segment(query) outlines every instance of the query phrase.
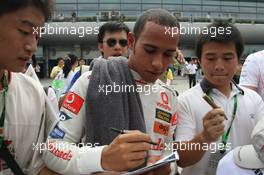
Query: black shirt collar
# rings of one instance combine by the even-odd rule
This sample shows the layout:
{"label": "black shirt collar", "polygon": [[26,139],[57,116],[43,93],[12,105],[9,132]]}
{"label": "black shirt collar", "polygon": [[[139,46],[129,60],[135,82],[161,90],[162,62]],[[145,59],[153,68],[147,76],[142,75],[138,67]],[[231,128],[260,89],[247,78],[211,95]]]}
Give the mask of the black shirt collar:
{"label": "black shirt collar", "polygon": [[[200,82],[200,85],[202,89],[203,92],[207,94],[214,88],[213,84],[211,84],[206,78],[202,78],[204,79]],[[235,86],[240,92],[240,94],[244,95],[244,93],[243,89],[241,89],[232,79],[231,83],[235,85]]]}

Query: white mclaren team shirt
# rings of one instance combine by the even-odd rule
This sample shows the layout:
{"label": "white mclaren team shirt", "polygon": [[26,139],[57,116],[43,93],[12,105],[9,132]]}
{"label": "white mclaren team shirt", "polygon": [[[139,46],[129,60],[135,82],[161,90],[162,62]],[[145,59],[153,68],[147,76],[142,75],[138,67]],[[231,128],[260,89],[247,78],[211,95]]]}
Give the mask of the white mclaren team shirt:
{"label": "white mclaren team shirt", "polygon": [[[45,142],[44,137],[45,115],[45,94],[43,89],[39,83],[31,78],[21,73],[12,73],[8,75],[10,79],[8,87],[8,94],[6,98],[6,107],[4,127],[4,141],[17,162],[26,175],[35,175],[44,167],[44,163],[42,160],[41,155],[37,147],[34,147],[34,145],[38,145]],[[0,159],[0,175],[10,175],[12,174],[11,170],[4,161]],[[3,98],[4,98],[3,90],[0,90],[0,114],[2,113],[4,104]]]}
{"label": "white mclaren team shirt", "polygon": [[[229,151],[233,148],[243,145],[250,144],[250,135],[253,129],[256,124],[264,115],[264,104],[261,98],[257,93],[252,90],[246,88],[240,87],[243,91],[245,95],[242,95],[240,90],[232,83],[232,90],[231,94],[228,98],[216,89],[212,89],[212,91],[210,94],[217,106],[221,107],[224,110],[228,120],[225,121],[225,132],[230,125],[232,117],[232,113],[234,105],[234,96],[237,95],[237,110],[236,114],[229,136],[226,149]],[[212,109],[202,97],[204,94],[201,87],[199,82],[199,84],[181,94],[178,99],[178,109],[177,113],[178,117],[178,121],[176,131],[176,141],[188,141],[194,138],[198,133],[202,132],[203,128],[203,119],[206,114]],[[214,153],[215,151],[219,151],[220,145],[221,140],[219,139],[218,141],[208,146],[203,147],[202,149],[207,150],[201,160],[195,164],[191,166],[182,169],[182,175],[204,175],[209,162],[210,153]],[[182,149],[195,149],[197,148],[190,145],[180,148]]]}
{"label": "white mclaren team shirt", "polygon": [[264,100],[264,50],[257,52],[249,55],[245,61],[245,62],[243,65],[240,77],[240,85],[247,86],[252,86],[257,88],[257,92],[259,93],[263,100]]}
{"label": "white mclaren team shirt", "polygon": [[[48,145],[49,149],[45,151],[43,157],[48,167],[61,174],[67,174],[71,175],[80,174],[88,174],[99,171],[103,171],[101,164],[101,153],[104,146],[86,145],[80,148],[75,146],[84,137],[86,105],[85,102],[91,72],[85,72],[76,82],[69,92],[62,106],[60,116],[60,121],[51,132],[49,135]],[[136,82],[143,89],[138,91],[141,99],[147,132],[151,137],[153,141],[158,143],[158,145],[153,147],[149,154],[152,156],[160,156],[164,153],[165,141],[169,144],[168,142],[172,141],[172,136],[174,132],[177,119],[176,112],[176,95],[175,91],[169,88],[159,80],[154,83],[145,83],[136,72],[132,71],[132,73]],[[148,91],[150,88],[154,88],[153,92]],[[56,145],[64,145],[62,146],[55,147]],[[97,146],[92,148],[91,146]]]}
{"label": "white mclaren team shirt", "polygon": [[242,168],[236,165],[233,158],[233,151],[231,151],[221,159],[218,165],[217,171],[216,175],[250,175],[264,175],[264,169],[248,169]]}

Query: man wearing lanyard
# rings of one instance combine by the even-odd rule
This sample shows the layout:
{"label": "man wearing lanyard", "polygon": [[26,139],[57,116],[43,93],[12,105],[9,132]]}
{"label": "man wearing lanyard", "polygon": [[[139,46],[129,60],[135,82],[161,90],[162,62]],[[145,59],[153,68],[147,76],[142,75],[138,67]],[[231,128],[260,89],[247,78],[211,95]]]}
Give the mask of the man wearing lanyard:
{"label": "man wearing lanyard", "polygon": [[[230,24],[222,22],[218,22],[208,26],[208,34],[204,33],[199,36],[196,48],[196,55],[200,60],[202,69],[205,77],[199,84],[183,93],[179,96],[178,117],[178,123],[176,131],[176,142],[175,147],[178,151],[180,159],[177,164],[183,168],[182,175],[214,175],[219,161],[229,150],[238,146],[250,143],[250,135],[256,123],[264,114],[264,105],[260,96],[254,91],[239,86],[232,82],[232,78],[236,71],[236,67],[244,49],[240,33],[237,28]],[[206,94],[218,107],[213,109],[202,97]]]}
{"label": "man wearing lanyard", "polygon": [[48,0],[39,1],[35,0],[21,0],[17,1],[0,1],[0,82],[0,168],[0,175],[10,175],[14,174],[19,175],[26,174],[31,175],[44,174],[48,174],[47,170],[43,161],[42,162],[40,151],[33,145],[37,145],[45,141],[45,121],[46,117],[45,104],[45,95],[42,87],[40,84],[24,74],[18,73],[23,71],[27,63],[37,49],[37,44],[39,37],[37,33],[32,29],[39,29],[50,16],[52,2]]}

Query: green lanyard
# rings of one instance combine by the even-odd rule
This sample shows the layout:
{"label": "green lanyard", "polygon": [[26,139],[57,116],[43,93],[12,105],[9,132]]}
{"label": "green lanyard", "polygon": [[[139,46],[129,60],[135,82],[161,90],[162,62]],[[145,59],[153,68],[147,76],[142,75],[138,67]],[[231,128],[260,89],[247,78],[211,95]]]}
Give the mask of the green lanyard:
{"label": "green lanyard", "polygon": [[[235,95],[234,98],[234,102],[232,114],[232,119],[229,127],[228,127],[227,131],[222,134],[221,141],[223,145],[224,146],[220,149],[220,153],[225,153],[226,151],[226,147],[227,141],[229,137],[230,131],[232,127],[233,122],[235,118],[237,110],[237,95]],[[211,97],[207,94],[211,99],[212,100],[213,100],[212,97]]]}
{"label": "green lanyard", "polygon": [[8,91],[8,82],[7,77],[4,73],[3,76],[1,80],[1,83],[3,83],[4,90],[3,105],[3,109],[0,120],[0,147],[1,149],[4,139],[4,129],[5,113],[5,101]]}

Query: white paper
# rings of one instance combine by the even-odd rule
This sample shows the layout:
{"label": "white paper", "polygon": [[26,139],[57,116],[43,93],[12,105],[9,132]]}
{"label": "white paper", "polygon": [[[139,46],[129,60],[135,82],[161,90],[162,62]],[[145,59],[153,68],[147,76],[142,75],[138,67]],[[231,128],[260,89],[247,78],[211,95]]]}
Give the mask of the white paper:
{"label": "white paper", "polygon": [[155,170],[155,169],[175,161],[179,160],[179,156],[177,152],[173,152],[173,153],[161,159],[154,164],[149,165],[145,167],[141,168],[131,172],[122,173],[121,175],[137,175],[148,172],[154,170]]}

